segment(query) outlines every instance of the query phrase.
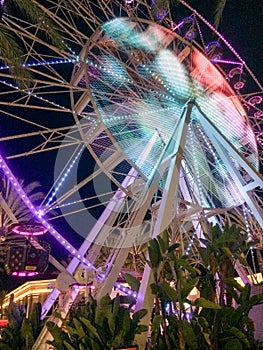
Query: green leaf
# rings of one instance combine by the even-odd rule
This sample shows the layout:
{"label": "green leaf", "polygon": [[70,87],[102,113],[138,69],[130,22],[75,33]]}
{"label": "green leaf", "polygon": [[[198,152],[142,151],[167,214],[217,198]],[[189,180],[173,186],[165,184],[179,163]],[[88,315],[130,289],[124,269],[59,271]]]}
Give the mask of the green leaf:
{"label": "green leaf", "polygon": [[227,285],[238,290],[239,292],[243,292],[242,291],[244,287],[237,282],[234,278],[225,278],[224,281]]}
{"label": "green leaf", "polygon": [[201,316],[198,317],[198,322],[202,328],[204,330],[210,333],[209,323],[208,322],[206,318]]}
{"label": "green leaf", "polygon": [[159,244],[160,250],[162,254],[165,254],[166,250],[167,250],[165,244],[165,243],[162,237],[160,236],[161,235],[157,236],[157,239]]}
{"label": "green leaf", "polygon": [[210,338],[210,333],[202,332],[203,335],[206,342],[209,346],[213,346],[212,345]]}
{"label": "green leaf", "polygon": [[242,305],[248,305],[249,303],[250,296],[251,292],[251,287],[249,283],[247,283],[243,288],[242,292],[241,290],[240,303]]}
{"label": "green leaf", "polygon": [[224,343],[223,350],[242,350],[243,348],[242,343],[237,339],[232,339],[228,340],[225,344]]}
{"label": "green leaf", "polygon": [[209,266],[209,261],[206,249],[207,248],[199,247],[197,248],[203,262],[206,268],[207,267]]}
{"label": "green leaf", "polygon": [[150,261],[151,268],[157,268],[162,260],[162,257],[159,245],[157,240],[155,238],[151,240],[150,239],[148,250]]}
{"label": "green leaf", "polygon": [[250,300],[249,304],[252,306],[256,305],[262,302],[263,298],[263,293],[259,294],[258,294],[251,297]]}
{"label": "green leaf", "polygon": [[168,253],[170,253],[177,249],[180,245],[179,243],[175,243],[171,245],[168,249]]}
{"label": "green leaf", "polygon": [[[53,349],[60,350],[65,350],[65,348],[63,344],[61,343],[59,343],[55,341],[47,341],[47,344],[49,344],[53,346],[55,348]],[[9,350],[11,350],[10,347]]]}
{"label": "green leaf", "polygon": [[120,298],[119,294],[117,294],[113,301],[113,307],[112,312],[114,316],[118,316],[117,315],[119,311],[120,305]]}
{"label": "green leaf", "polygon": [[116,327],[117,315],[111,314],[109,314],[107,318],[108,322],[108,324],[111,335],[112,336],[114,335]]}
{"label": "green leaf", "polygon": [[188,280],[181,293],[182,298],[186,298],[192,290],[198,283],[199,281],[199,277],[196,277],[190,280]]}
{"label": "green leaf", "polygon": [[182,320],[183,330],[184,335],[186,342],[189,346],[189,350],[195,350],[198,348],[198,344],[196,336],[194,332],[192,324],[185,320]]}
{"label": "green leaf", "polygon": [[203,298],[198,298],[197,300],[196,298],[195,304],[196,306],[205,308],[214,309],[222,309],[222,306],[219,305],[209,300],[207,300]]}
{"label": "green leaf", "polygon": [[217,30],[218,28],[222,18],[222,15],[226,5],[226,0],[217,0],[217,3],[216,8],[214,12],[214,26]]}
{"label": "green leaf", "polygon": [[66,341],[64,341],[64,343],[65,347],[69,350],[77,350],[75,348]]}
{"label": "green leaf", "polygon": [[112,301],[108,294],[106,295],[105,295],[102,297],[101,298],[98,302],[99,307],[102,308],[106,306],[112,305],[111,304]]}
{"label": "green leaf", "polygon": [[73,320],[73,324],[74,324],[79,336],[79,337],[83,337],[85,336],[85,332],[81,323],[78,319],[74,317]]}
{"label": "green leaf", "polygon": [[[96,341],[92,340],[91,344],[92,342],[92,350],[101,350],[102,349],[101,347]],[[107,350],[108,349],[103,348],[103,349]],[[86,348],[85,350],[87,350]]]}
{"label": "green leaf", "polygon": [[169,234],[167,230],[165,230],[163,234],[163,238],[165,249],[165,251],[168,251],[170,242]]}
{"label": "green leaf", "polygon": [[156,343],[158,335],[159,335],[160,331],[160,327],[163,319],[161,315],[155,315],[152,322],[151,331],[151,343],[154,344]]}
{"label": "green leaf", "polygon": [[93,337],[97,339],[100,343],[103,343],[98,333],[96,328],[93,326],[89,320],[83,317],[80,317],[80,319],[85,325],[88,329]]}
{"label": "green leaf", "polygon": [[136,328],[136,334],[140,334],[144,332],[148,331],[148,326],[144,325],[138,325]]}
{"label": "green leaf", "polygon": [[64,339],[65,340],[68,340],[68,336],[66,332],[65,332],[58,326],[54,323],[49,321],[46,324],[46,326],[48,330],[51,334],[56,342],[62,343]]}
{"label": "green leaf", "polygon": [[236,327],[232,327],[229,329],[229,333],[233,334],[236,338],[237,338],[248,347],[249,347],[249,342],[245,333],[244,333],[237,328]]}
{"label": "green leaf", "polygon": [[138,322],[147,314],[147,310],[146,309],[142,309],[138,311],[133,314],[132,319],[136,321],[137,322]]}
{"label": "green leaf", "polygon": [[126,281],[134,291],[138,292],[140,287],[140,283],[139,279],[131,275],[132,274],[125,273],[124,277]]}
{"label": "green leaf", "polygon": [[162,288],[165,294],[166,294],[170,301],[177,301],[177,291],[167,283],[166,282],[162,284]]}
{"label": "green leaf", "polygon": [[184,258],[179,258],[177,262],[179,266],[184,267],[184,269],[185,269],[190,272],[192,277],[195,277],[197,273],[196,269],[190,265],[188,261]]}
{"label": "green leaf", "polygon": [[231,251],[228,247],[223,247],[221,248],[225,255],[230,259],[234,258],[233,257],[233,255]]}

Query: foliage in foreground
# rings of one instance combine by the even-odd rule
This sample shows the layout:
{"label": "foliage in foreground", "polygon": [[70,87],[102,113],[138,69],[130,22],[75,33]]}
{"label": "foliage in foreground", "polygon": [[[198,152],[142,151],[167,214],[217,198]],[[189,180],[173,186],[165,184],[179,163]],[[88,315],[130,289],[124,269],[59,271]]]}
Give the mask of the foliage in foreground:
{"label": "foliage in foreground", "polygon": [[116,347],[133,344],[135,335],[147,331],[148,327],[140,325],[140,320],[145,314],[147,310],[141,310],[135,313],[131,317],[129,308],[122,306],[120,302],[120,296],[118,295],[112,300],[109,296],[105,296],[98,302],[90,296],[90,299],[85,306],[81,310],[79,314],[75,314],[71,319],[67,320],[61,319],[63,327],[62,328],[52,322],[47,322],[47,327],[55,340],[47,342],[58,350],[110,350]]}
{"label": "foliage in foreground", "polygon": [[15,304],[16,303],[12,302],[9,307],[6,311],[6,315],[8,320],[8,327],[1,331],[0,348],[2,350],[31,350],[33,345],[39,334],[42,326],[40,321],[41,309],[41,304],[39,303],[34,304],[32,312],[30,314],[29,318],[26,318],[24,306]]}
{"label": "foliage in foreground", "polygon": [[[235,260],[242,257],[243,237],[239,237],[241,233],[236,227],[226,227],[224,231],[219,235],[219,226],[211,227],[206,239],[206,248],[201,249],[205,261],[201,271],[193,266],[187,256],[181,256],[177,249],[179,244],[169,245],[169,237],[167,232],[150,241],[149,250],[149,263],[153,272],[155,282],[150,286],[155,296],[155,309],[152,323],[151,350],[246,350],[254,350],[263,348],[254,338],[254,323],[249,317],[249,312],[253,306],[263,302],[263,293],[251,297],[251,287],[248,283],[244,288],[238,284],[233,277],[234,271],[231,265]],[[195,287],[200,291],[200,297],[193,301],[189,299],[189,293]]]}

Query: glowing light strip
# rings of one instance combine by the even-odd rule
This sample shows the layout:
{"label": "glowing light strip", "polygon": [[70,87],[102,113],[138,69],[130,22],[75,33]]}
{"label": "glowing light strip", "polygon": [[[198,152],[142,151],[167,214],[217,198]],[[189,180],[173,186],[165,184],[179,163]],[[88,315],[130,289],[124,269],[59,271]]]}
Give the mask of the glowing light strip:
{"label": "glowing light strip", "polygon": [[12,272],[11,274],[12,276],[23,277],[30,277],[35,276],[39,274],[38,272]]}
{"label": "glowing light strip", "polygon": [[18,195],[32,213],[44,227],[46,227],[52,236],[72,255],[89,268],[96,269],[90,262],[88,262],[86,258],[79,254],[77,250],[62,236],[43,218],[39,216],[39,213],[31,202],[26,194],[18,182],[9,168],[1,155],[0,156],[0,168],[2,168],[5,174]]}
{"label": "glowing light strip", "polygon": [[[248,240],[251,241],[252,241],[252,237],[251,230],[248,220],[248,211],[247,207],[243,206],[243,212],[245,223],[246,229],[248,236]],[[252,247],[249,249],[253,249]]]}
{"label": "glowing light strip", "polygon": [[106,72],[118,78],[122,78],[123,81],[124,79],[124,81],[132,83],[133,81],[131,79],[127,78],[120,74],[118,74],[112,70],[109,69],[98,64],[93,62],[92,60],[86,59],[86,63],[89,64],[89,65],[94,67],[103,72]]}
{"label": "glowing light strip", "polygon": [[33,232],[23,231],[17,228],[16,228],[11,231],[19,235],[30,236],[36,236],[45,234],[47,231],[47,229],[44,230],[44,229],[41,231],[37,231]]}
{"label": "glowing light strip", "polygon": [[116,286],[116,288],[130,296],[134,297],[132,298],[137,298],[137,292],[136,292],[131,289],[127,287],[122,286],[120,283],[116,282],[114,285],[115,288]]}
{"label": "glowing light strip", "polygon": [[[73,63],[78,62],[78,59],[62,59],[58,60],[54,60],[49,62],[35,62],[24,64],[26,63],[21,64],[21,66],[26,68],[33,67],[41,66],[52,65],[62,64]],[[0,70],[3,70],[8,69],[11,67],[8,65],[4,66],[0,66]]]}
{"label": "glowing light strip", "polygon": [[235,61],[219,59],[211,59],[211,62],[216,63],[222,63],[234,65],[243,66],[243,63]]}
{"label": "glowing light strip", "polygon": [[[120,78],[125,81],[131,83],[135,83],[133,80],[122,76],[123,75],[118,74],[114,71],[104,67],[103,66],[93,62],[92,60],[88,59],[86,59],[86,63],[90,65],[103,72],[106,72],[113,76]],[[147,66],[143,64],[142,66],[149,74],[166,88],[167,91],[173,94],[173,90],[167,87],[163,81],[159,78],[155,72],[150,70]],[[153,93],[170,101],[176,101],[172,96],[161,93],[159,93],[155,90],[152,90]],[[119,117],[114,117],[119,119],[121,118]]]}
{"label": "glowing light strip", "polygon": [[190,242],[186,250],[185,255],[188,256],[191,250],[192,246],[194,243],[196,231],[195,231],[191,239],[190,238]]}
{"label": "glowing light strip", "polygon": [[24,89],[20,89],[18,86],[11,83],[9,83],[4,80],[0,80],[0,84],[1,82],[2,84],[13,88],[17,90],[19,90],[19,92],[23,92],[24,94],[33,96],[33,97],[49,104],[56,107],[60,108],[69,112],[71,112],[71,110],[70,109],[65,107],[65,106],[60,105],[42,97],[43,96],[39,96],[36,94],[32,94],[32,92],[31,91],[27,91]]}
{"label": "glowing light strip", "polygon": [[190,137],[190,145],[193,153],[193,165],[196,171],[196,175],[198,191],[200,196],[201,206],[204,207],[206,206],[207,202],[204,195],[202,183],[200,179],[200,175],[197,164],[198,163],[195,156],[195,149],[194,145],[193,132],[191,126],[190,128],[190,133],[189,131]]}
{"label": "glowing light strip", "polygon": [[[233,193],[235,193],[235,202],[243,202],[243,198],[240,196],[240,192],[238,190],[234,185],[234,183],[229,173],[227,172],[222,163],[222,160],[218,157],[213,148],[212,145],[211,141],[209,140],[205,134],[201,129],[202,128],[198,128],[198,130],[202,137],[209,150],[212,155],[216,165],[220,168],[224,177],[230,180],[227,184],[231,189],[229,192],[231,193],[231,197],[233,197]],[[227,198],[225,195],[225,200],[227,200]]]}
{"label": "glowing light strip", "polygon": [[[85,141],[80,150],[71,162],[70,162],[68,167],[66,168],[65,173],[61,174],[62,177],[61,178],[58,184],[55,188],[48,200],[48,202],[44,205],[48,208],[46,209],[48,210],[44,211],[45,213],[53,208],[50,208],[50,207],[52,203],[51,202],[54,198],[57,193],[63,184],[73,168],[73,167],[76,162],[80,157],[86,146],[88,141]],[[95,132],[96,128],[98,125],[99,124],[95,122],[95,125],[94,125],[86,136],[87,140],[89,140],[89,137]]]}
{"label": "glowing light strip", "polygon": [[[248,237],[248,241],[251,242],[253,241],[253,239],[250,226],[248,219],[248,212],[252,213],[251,212],[247,207],[243,206],[243,211],[245,222],[246,229]],[[250,250],[252,259],[253,269],[254,269],[254,273],[256,272],[255,259],[254,249],[251,245]]]}
{"label": "glowing light strip", "polygon": [[51,202],[54,198],[57,193],[65,181],[72,169],[77,160],[79,159],[85,147],[85,143],[81,148],[80,150],[74,158],[67,168],[66,172],[63,174],[61,179],[58,184],[55,188],[48,200],[45,206],[48,207],[50,206]]}

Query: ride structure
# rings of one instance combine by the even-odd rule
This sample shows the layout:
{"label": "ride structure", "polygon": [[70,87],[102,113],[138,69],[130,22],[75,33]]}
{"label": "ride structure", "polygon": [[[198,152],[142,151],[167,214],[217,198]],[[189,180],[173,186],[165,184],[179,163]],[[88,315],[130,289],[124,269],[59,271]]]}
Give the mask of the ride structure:
{"label": "ride structure", "polygon": [[[44,41],[35,26],[15,18],[3,17],[18,36],[26,52],[25,67],[33,74],[33,84],[27,88],[21,88],[14,83],[14,78],[4,65],[0,70],[0,82],[2,89],[0,107],[3,118],[9,127],[0,140],[5,150],[0,165],[4,173],[34,217],[73,258],[65,270],[60,266],[61,273],[58,279],[68,286],[63,302],[63,314],[66,315],[78,292],[71,287],[72,279],[80,269],[85,271],[85,279],[96,281],[96,293],[98,297],[111,291],[131,248],[144,243],[170,227],[172,240],[181,240],[183,253],[189,255],[202,235],[203,219],[221,224],[227,212],[236,208],[254,221],[258,249],[262,248],[262,178],[260,164],[262,157],[262,86],[246,64],[230,44],[198,13],[183,0],[180,5],[184,17],[176,18],[167,5],[157,9],[150,1],[74,1],[70,3],[45,1],[42,10],[55,21],[69,50],[63,51]],[[35,209],[9,167],[34,170],[34,174],[47,188],[45,200]],[[149,291],[150,269],[145,268],[135,308],[151,308],[152,302]],[[42,318],[46,316],[62,289],[58,283],[43,306]],[[45,328],[34,348],[45,349],[45,341],[49,336]],[[237,266],[238,273],[246,280],[248,272],[242,266]],[[98,255],[107,246],[106,260],[98,261]],[[81,235],[83,242],[76,247],[73,239]],[[47,215],[54,210],[60,214],[54,216]],[[43,173],[44,159],[48,165]],[[141,338],[140,345],[146,340]]]}

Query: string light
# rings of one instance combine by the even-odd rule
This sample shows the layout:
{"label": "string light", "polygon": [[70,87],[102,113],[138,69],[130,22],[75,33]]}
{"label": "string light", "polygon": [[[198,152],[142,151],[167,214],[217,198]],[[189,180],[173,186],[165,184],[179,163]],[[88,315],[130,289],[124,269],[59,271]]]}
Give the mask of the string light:
{"label": "string light", "polygon": [[201,206],[204,207],[206,206],[206,200],[204,196],[202,183],[200,177],[198,162],[195,156],[196,150],[195,152],[194,140],[193,131],[191,126],[191,124],[189,129],[190,141],[190,146],[192,150],[193,160],[193,164],[195,169],[196,175],[197,185],[200,198]]}
{"label": "string light", "polygon": [[[248,237],[248,241],[251,242],[253,241],[253,237],[252,234],[251,229],[248,218],[248,213],[251,214],[252,214],[252,211],[248,208],[245,206],[243,206],[243,213],[245,222],[246,230]],[[255,250],[253,246],[250,246],[249,250],[251,254],[253,267],[254,271],[255,272],[256,272],[255,257]]]}
{"label": "string light", "polygon": [[74,165],[80,157],[83,151],[84,151],[85,145],[83,145],[80,150],[74,158],[67,168],[67,169],[64,174],[63,173],[60,181],[59,181],[57,186],[55,188],[48,200],[45,206],[48,207],[50,206],[51,202],[54,198],[57,193],[64,183],[66,179],[70,173]]}
{"label": "string light", "polygon": [[20,185],[17,181],[9,168],[1,155],[0,156],[0,168],[2,168],[10,183],[14,188],[20,198],[24,202],[31,212],[38,220],[50,233],[60,244],[64,245],[65,249],[67,249],[70,253],[72,255],[88,268],[95,269],[95,267],[89,262],[87,262],[85,258],[77,252],[74,247],[59,234],[42,216],[40,219],[38,210],[36,210],[34,206],[31,202],[26,194]]}
{"label": "string light", "polygon": [[137,298],[137,292],[136,292],[131,289],[127,287],[122,286],[120,283],[116,282],[114,285],[114,287],[128,295],[134,297],[132,298]]}
{"label": "string light", "polygon": [[[58,59],[56,60],[40,62],[36,62],[26,63],[21,64],[21,66],[27,68],[41,66],[48,66],[52,65],[65,64],[78,62],[78,60],[76,59]],[[10,66],[8,65],[2,65],[4,66],[0,66],[0,70],[5,70],[10,68]]]}
{"label": "string light", "polygon": [[[200,127],[197,128],[197,129],[204,141],[209,150],[210,153],[213,157],[215,163],[220,170],[220,173],[223,178],[227,180],[227,185],[223,185],[227,188],[227,186],[231,187],[231,189],[227,189],[231,195],[231,199],[235,198],[235,200],[237,203],[243,202],[243,198],[240,196],[240,192],[238,190],[234,185],[233,179],[231,178],[229,173],[226,170],[224,164],[223,164],[221,159],[216,154],[211,142]],[[233,193],[235,193],[235,196],[233,196]]]}
{"label": "string light", "polygon": [[69,112],[73,112],[68,108],[66,108],[66,107],[49,100],[37,94],[35,94],[30,91],[28,91],[24,89],[20,89],[18,86],[11,83],[9,83],[4,80],[0,80],[0,84],[1,82],[2,84],[10,87],[14,89],[18,90],[22,93],[24,93],[44,102],[45,102],[50,105],[51,105],[60,109],[62,109]]}
{"label": "string light", "polygon": [[194,232],[194,234],[191,238],[187,248],[185,252],[185,255],[188,256],[194,243],[195,237],[196,232],[195,234]]}

